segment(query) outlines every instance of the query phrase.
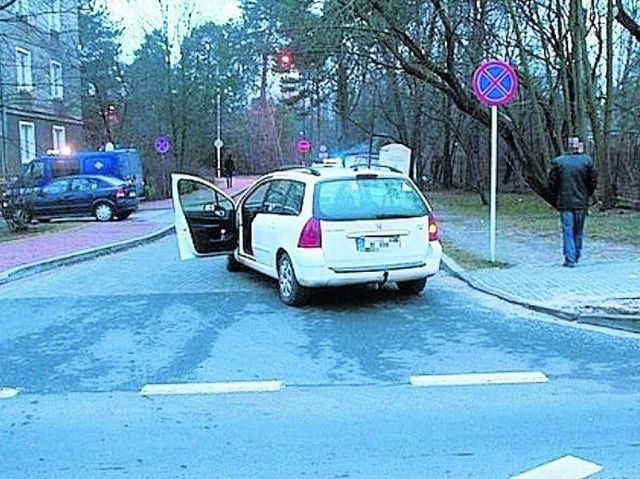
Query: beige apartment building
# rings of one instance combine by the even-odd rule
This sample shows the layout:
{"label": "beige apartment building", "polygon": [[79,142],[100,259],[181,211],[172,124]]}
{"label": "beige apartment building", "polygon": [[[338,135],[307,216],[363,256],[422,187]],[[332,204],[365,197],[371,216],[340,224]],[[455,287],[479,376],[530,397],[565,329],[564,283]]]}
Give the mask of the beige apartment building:
{"label": "beige apartment building", "polygon": [[78,149],[82,148],[82,131],[81,86],[78,53],[78,0],[19,0],[0,11],[0,177],[17,174],[23,165],[39,154],[51,150]]}

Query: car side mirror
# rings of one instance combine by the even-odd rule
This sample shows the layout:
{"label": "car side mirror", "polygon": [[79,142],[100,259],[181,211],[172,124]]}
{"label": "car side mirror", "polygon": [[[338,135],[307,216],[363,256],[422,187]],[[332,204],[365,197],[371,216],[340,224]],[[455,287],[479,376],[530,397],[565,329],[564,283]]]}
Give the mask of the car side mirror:
{"label": "car side mirror", "polygon": [[214,216],[222,218],[226,216],[226,210],[222,207],[219,205],[212,203],[205,203],[203,206],[203,211],[208,213],[212,213]]}

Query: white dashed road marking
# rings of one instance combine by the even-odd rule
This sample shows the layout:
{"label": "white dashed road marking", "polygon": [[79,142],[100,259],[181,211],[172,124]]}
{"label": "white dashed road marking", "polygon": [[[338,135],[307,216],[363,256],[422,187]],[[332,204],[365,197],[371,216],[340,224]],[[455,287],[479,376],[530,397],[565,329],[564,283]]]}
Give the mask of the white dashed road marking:
{"label": "white dashed road marking", "polygon": [[546,383],[550,380],[541,372],[504,372],[500,373],[487,373],[465,374],[443,375],[419,375],[410,377],[410,385],[415,386],[425,387],[428,386],[446,386],[469,385],[500,384]]}
{"label": "white dashed road marking", "polygon": [[551,478],[558,479],[583,479],[593,475],[603,470],[603,466],[569,455],[514,477],[511,479],[547,479]]}
{"label": "white dashed road marking", "polygon": [[230,382],[208,383],[159,384],[148,384],[142,387],[139,394],[145,396],[154,395],[175,395],[198,394],[246,393],[253,392],[278,392],[283,386],[283,382],[275,380],[267,381],[246,381]]}
{"label": "white dashed road marking", "polygon": [[8,399],[14,397],[19,393],[19,389],[12,388],[0,387],[0,399]]}

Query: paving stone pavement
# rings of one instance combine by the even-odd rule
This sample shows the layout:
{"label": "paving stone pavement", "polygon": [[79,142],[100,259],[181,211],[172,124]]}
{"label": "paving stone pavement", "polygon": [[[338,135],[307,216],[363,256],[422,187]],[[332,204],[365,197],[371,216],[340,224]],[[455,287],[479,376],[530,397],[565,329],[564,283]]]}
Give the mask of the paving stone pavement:
{"label": "paving stone pavement", "polygon": [[[593,241],[589,237],[587,224],[583,258],[576,268],[562,268],[562,250],[559,226],[557,235],[532,235],[497,219],[495,260],[508,264],[504,267],[465,271],[446,254],[448,244],[489,260],[490,255],[488,222],[478,218],[441,214],[439,220],[445,255],[442,267],[477,289],[515,303],[571,320],[601,324],[640,333],[640,248],[614,242]],[[60,265],[128,248],[173,232],[173,213],[170,200],[142,203],[140,210],[127,221],[103,223],[89,220],[70,230],[0,243],[0,283]],[[255,181],[255,177],[237,177],[228,193],[236,194]]]}
{"label": "paving stone pavement", "polygon": [[[473,287],[510,301],[576,321],[600,323],[604,320],[607,324],[640,333],[640,248],[627,244],[590,240],[587,223],[582,258],[576,268],[563,268],[562,247],[559,224],[557,235],[533,235],[513,225],[496,220],[495,260],[506,266],[465,271],[449,257],[445,258],[445,267],[469,283]],[[489,224],[483,220],[453,215],[441,215],[440,220],[442,240],[446,256],[448,245],[474,254],[485,259],[490,259]]]}

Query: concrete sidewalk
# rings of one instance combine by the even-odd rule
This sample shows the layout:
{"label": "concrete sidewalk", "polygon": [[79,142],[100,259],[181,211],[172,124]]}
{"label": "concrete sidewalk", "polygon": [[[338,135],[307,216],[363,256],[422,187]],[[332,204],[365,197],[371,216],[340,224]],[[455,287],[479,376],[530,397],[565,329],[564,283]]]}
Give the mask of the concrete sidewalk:
{"label": "concrete sidewalk", "polygon": [[[587,228],[583,257],[577,268],[562,268],[560,233],[549,236],[534,236],[498,221],[496,248],[496,259],[507,266],[475,270],[464,270],[446,254],[448,246],[470,252],[482,258],[489,259],[489,228],[487,222],[481,219],[450,215],[439,211],[439,219],[445,254],[443,268],[465,281],[472,287],[514,303],[574,321],[595,323],[640,333],[640,249],[632,246],[590,241]],[[0,243],[0,283],[62,265],[121,250],[173,233],[173,213],[171,200],[142,202],[140,210],[127,221],[102,223],[91,220],[76,222],[79,226],[59,233],[36,235],[22,239]],[[233,195],[246,188],[255,181],[256,177],[237,177],[228,192]],[[225,184],[223,178],[216,183]]]}

